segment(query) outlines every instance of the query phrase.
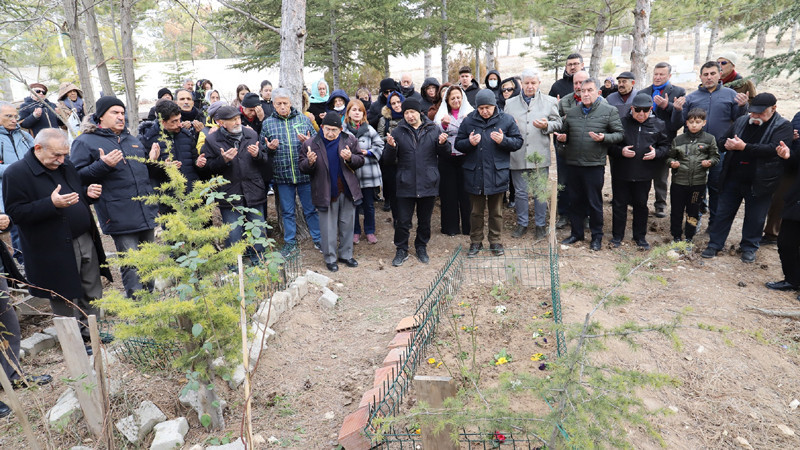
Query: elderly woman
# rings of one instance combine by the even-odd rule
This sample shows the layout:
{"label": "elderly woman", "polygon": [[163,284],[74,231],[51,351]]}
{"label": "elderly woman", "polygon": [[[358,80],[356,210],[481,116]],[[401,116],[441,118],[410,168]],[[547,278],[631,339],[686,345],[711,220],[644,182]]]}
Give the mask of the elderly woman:
{"label": "elderly woman", "polygon": [[312,84],[310,100],[308,111],[314,115],[316,123],[321,126],[322,121],[328,108],[327,103],[329,99],[330,91],[327,83],[324,79],[320,79]]}
{"label": "elderly woman", "polygon": [[618,91],[618,86],[617,86],[613,77],[610,76],[605,79],[603,87],[601,89],[601,93],[602,97],[606,98],[611,94]]}
{"label": "elderly woman", "polygon": [[76,112],[80,120],[83,120],[85,114],[84,109],[83,93],[76,85],[72,83],[65,82],[60,84],[58,95],[59,108],[67,111],[67,115]]}
{"label": "elderly woman", "polygon": [[451,146],[451,153],[446,157],[440,157],[438,165],[440,174],[440,180],[439,193],[441,205],[441,233],[450,236],[459,234],[469,235],[471,230],[470,225],[470,217],[471,211],[470,200],[465,188],[462,166],[464,159],[462,153],[454,148],[454,140],[458,133],[460,124],[465,117],[475,109],[466,100],[466,94],[459,85],[442,87],[442,101],[433,119],[434,123],[441,126],[447,135]]}

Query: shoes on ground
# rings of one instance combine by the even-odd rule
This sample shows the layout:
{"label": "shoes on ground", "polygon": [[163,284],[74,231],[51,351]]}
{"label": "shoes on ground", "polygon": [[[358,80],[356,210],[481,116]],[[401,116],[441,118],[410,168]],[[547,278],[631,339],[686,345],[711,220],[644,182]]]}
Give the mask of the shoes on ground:
{"label": "shoes on ground", "polygon": [[756,252],[753,250],[743,250],[741,256],[741,261],[745,263],[751,263],[755,262],[756,258]]}
{"label": "shoes on ground", "polygon": [[584,240],[572,235],[562,241],[561,243],[565,245],[570,245],[580,241],[582,241]]}
{"label": "shoes on ground", "polygon": [[378,240],[375,234],[367,234],[367,240],[369,244],[376,244]]}
{"label": "shoes on ground", "polygon": [[2,418],[6,417],[11,414],[12,411],[10,407],[1,401],[0,402],[0,418]]}
{"label": "shoes on ground", "polygon": [[314,248],[320,252],[321,254],[322,252],[321,245],[320,241],[314,241]]}
{"label": "shoes on ground", "polygon": [[420,247],[416,248],[416,254],[417,258],[421,263],[426,264],[430,261],[430,259],[427,253],[426,247]]}
{"label": "shoes on ground", "polygon": [[353,242],[354,244],[358,244],[360,241],[360,235],[358,234],[354,234],[353,237]]}
{"label": "shoes on ground", "polygon": [[637,246],[641,249],[644,250],[649,250],[650,248],[650,244],[644,239],[640,239],[635,241]]}
{"label": "shoes on ground", "polygon": [[542,239],[546,237],[547,235],[547,228],[544,226],[536,226],[535,231],[535,239]]}
{"label": "shoes on ground", "polygon": [[16,379],[12,381],[12,386],[14,390],[24,388],[35,385],[40,386],[48,384],[52,381],[52,376],[44,374],[46,375],[26,376],[24,380],[22,378]]}
{"label": "shoes on ground", "polygon": [[339,268],[338,269],[338,264],[335,262],[331,263],[326,263],[326,266],[329,271],[333,272],[337,272]]}
{"label": "shoes on ground", "polygon": [[392,265],[396,267],[398,267],[402,265],[408,258],[408,252],[405,250],[401,249],[397,249],[396,254],[393,260],[392,261]]}
{"label": "shoes on ground", "polygon": [[708,247],[701,253],[701,257],[708,259],[716,257],[719,252],[719,250],[709,247]]}
{"label": "shoes on ground", "polygon": [[511,233],[512,238],[520,238],[527,233],[528,229],[528,227],[527,226],[517,225],[513,232]]}
{"label": "shoes on ground", "polygon": [[621,239],[613,238],[612,238],[610,242],[613,247],[615,248],[619,248],[621,245]]}
{"label": "shoes on ground", "polygon": [[467,254],[467,257],[471,258],[477,256],[482,249],[483,248],[482,243],[471,243]]}
{"label": "shoes on ground", "polygon": [[559,216],[556,223],[556,228],[558,229],[562,229],[566,227],[569,223],[568,218],[565,216]]}
{"label": "shoes on ground", "polygon": [[503,245],[499,243],[494,243],[496,244],[490,244],[490,249],[494,256],[500,256],[504,255],[504,249]]}
{"label": "shoes on ground", "polygon": [[345,265],[349,267],[354,268],[358,266],[358,261],[353,258],[352,257],[348,259],[342,258],[338,258],[338,262],[344,263]]}
{"label": "shoes on ground", "polygon": [[660,218],[664,218],[666,217],[666,213],[664,208],[657,208],[654,214],[655,217]]}
{"label": "shoes on ground", "polygon": [[601,250],[602,243],[602,239],[600,238],[595,238],[597,239],[592,239],[589,249],[593,251],[597,251]]}
{"label": "shoes on ground", "polygon": [[785,280],[780,281],[766,282],[765,285],[769,289],[781,291],[796,291],[800,289],[800,287],[792,284]]}

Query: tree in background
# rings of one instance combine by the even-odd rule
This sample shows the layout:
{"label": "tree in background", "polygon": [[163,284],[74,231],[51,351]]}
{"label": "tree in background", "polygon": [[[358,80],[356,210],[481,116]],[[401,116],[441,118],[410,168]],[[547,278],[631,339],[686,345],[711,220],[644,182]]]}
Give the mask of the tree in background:
{"label": "tree in background", "polygon": [[553,28],[543,39],[540,49],[544,52],[544,56],[539,57],[536,59],[543,71],[553,70],[555,80],[559,79],[567,56],[574,52],[577,41],[576,34],[571,30],[564,28]]}

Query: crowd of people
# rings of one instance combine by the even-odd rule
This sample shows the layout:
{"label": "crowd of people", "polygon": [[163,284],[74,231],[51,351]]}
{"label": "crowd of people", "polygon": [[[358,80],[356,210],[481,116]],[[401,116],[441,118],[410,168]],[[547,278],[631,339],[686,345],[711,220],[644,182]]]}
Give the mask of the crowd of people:
{"label": "crowd of people", "polygon": [[[744,201],[744,219],[739,246],[743,263],[753,263],[760,245],[777,242],[786,279],[767,283],[769,289],[796,290],[800,287],[800,179],[798,175],[800,112],[790,122],[778,114],[775,95],[756,92],[754,84],[735,72],[738,56],[730,51],[700,67],[700,87],[690,93],[670,82],[672,67],[664,61],[655,65],[649,87],[627,70],[602,82],[588,76],[580,53],[567,56],[563,77],[543,93],[540,73],[530,69],[504,79],[498,70],[489,70],[482,89],[466,65],[455,81],[426,78],[418,92],[409,74],[381,80],[374,99],[369,88],[359,88],[352,97],[321,79],[311,83],[298,106],[289,91],[264,80],[255,93],[242,83],[232,103],[223,102],[210,80],[186,80],[179,89],[160,88],[157,102],[135,136],[128,131],[125,104],[114,96],[102,96],[87,115],[81,90],[73,84],[61,84],[56,105],[47,100],[47,85],[34,83],[21,107],[0,102],[0,172],[2,195],[0,227],[10,232],[14,256],[0,245],[4,273],[21,280],[19,263],[34,295],[50,298],[54,314],[77,317],[88,343],[84,316],[94,311],[91,301],[102,295],[101,275],[111,280],[99,234],[110,235],[119,253],[154,240],[159,207],[135,200],[153,192],[165,175],[143,159],[176,165],[190,184],[217,175],[231,182],[220,187],[228,196],[218,202],[222,221],[232,227],[225,246],[243,239],[244,230],[236,207],[246,206],[245,220],[263,225],[269,195],[276,193],[282,222],[284,256],[297,247],[297,198],[315,248],[321,252],[328,271],[337,272],[340,264],[356,268],[355,244],[376,244],[376,200],[391,214],[395,251],[392,266],[401,266],[408,258],[415,214],[414,256],[427,264],[432,215],[439,197],[442,235],[469,235],[468,258],[479,255],[487,238],[489,255],[504,255],[503,206],[515,208],[517,222],[509,237],[520,240],[532,226],[534,239],[546,237],[547,198],[530,185],[537,179],[547,179],[554,164],[560,189],[557,202],[558,228],[571,227],[565,246],[585,241],[588,228],[591,251],[601,251],[604,234],[603,190],[606,164],[610,165],[612,200],[611,247],[620,247],[626,234],[628,209],[632,208],[631,236],[636,247],[648,249],[649,190],[655,189],[654,217],[668,216],[673,240],[692,242],[705,218],[710,239],[701,257],[714,258],[725,246],[734,218]],[[18,365],[19,327],[6,295],[0,297],[0,316],[11,337],[5,337],[3,369],[17,385],[49,382],[47,375],[25,377]],[[134,267],[120,268],[126,296],[151,288],[140,280]],[[71,142],[61,129],[73,115],[81,118],[81,134]],[[248,249],[254,264],[263,248]],[[0,402],[0,418],[9,412]],[[7,291],[5,279],[0,279],[0,290]]]}

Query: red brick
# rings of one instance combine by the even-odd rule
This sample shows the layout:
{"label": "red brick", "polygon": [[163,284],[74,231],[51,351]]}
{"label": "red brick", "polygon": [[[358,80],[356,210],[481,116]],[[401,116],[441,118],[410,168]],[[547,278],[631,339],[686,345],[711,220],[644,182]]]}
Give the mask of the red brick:
{"label": "red brick", "polygon": [[400,320],[400,321],[396,327],[396,331],[399,332],[410,330],[415,328],[419,326],[422,320],[423,316],[422,314],[415,316],[408,316]]}
{"label": "red brick", "polygon": [[412,332],[408,331],[404,332],[400,332],[394,337],[388,345],[389,349],[400,347],[405,347],[410,345],[412,336]]}
{"label": "red brick", "polygon": [[374,382],[374,387],[378,387],[384,385],[382,384],[387,383],[387,386],[391,386],[391,385],[398,373],[399,370],[396,366],[392,365],[391,366],[381,367],[375,371]]}
{"label": "red brick", "polygon": [[363,394],[361,399],[359,403],[359,408],[366,406],[373,402],[373,400],[378,404],[381,400],[384,392],[381,386],[377,386],[367,391]]}
{"label": "red brick", "polygon": [[339,433],[338,442],[345,450],[368,450],[372,447],[370,442],[363,433],[369,418],[369,408],[364,406],[345,417],[344,421]]}
{"label": "red brick", "polygon": [[383,367],[391,366],[396,365],[407,352],[408,348],[406,347],[398,347],[390,350],[387,355],[382,364]]}

